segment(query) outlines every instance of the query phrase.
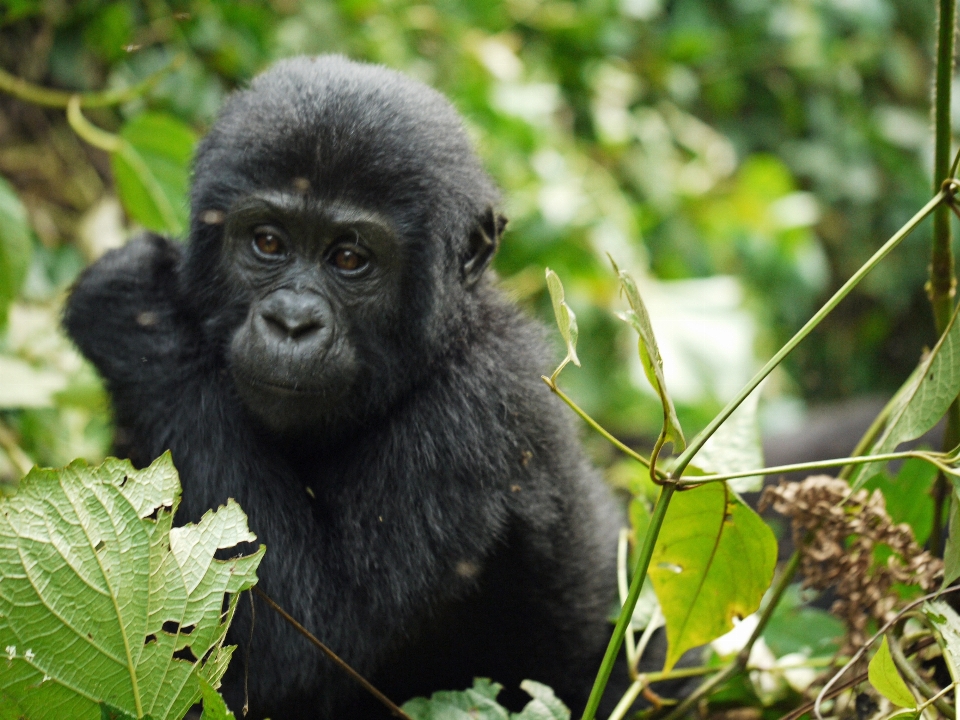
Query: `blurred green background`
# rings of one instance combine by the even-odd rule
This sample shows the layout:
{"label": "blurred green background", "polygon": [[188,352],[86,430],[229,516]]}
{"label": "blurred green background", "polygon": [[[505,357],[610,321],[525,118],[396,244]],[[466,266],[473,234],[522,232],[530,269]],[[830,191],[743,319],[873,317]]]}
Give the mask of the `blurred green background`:
{"label": "blurred green background", "polygon": [[[557,270],[580,324],[580,368],[564,370],[560,385],[614,431],[634,440],[656,434],[661,414],[641,375],[633,332],[611,314],[622,307],[606,253],[638,277],[660,340],[667,380],[688,434],[698,429],[859,265],[930,197],[932,142],[928,111],[935,8],[930,0],[538,0],[436,2],[137,0],[0,0],[0,69],[39,86],[84,92],[131,86],[182,55],[185,60],[143,95],[118,106],[83,110],[90,123],[123,137],[144,159],[169,206],[153,202],[129,166],[78,138],[62,111],[0,94],[0,311],[0,478],[16,478],[18,461],[62,465],[78,455],[96,460],[109,451],[110,429],[106,398],[94,374],[57,331],[59,309],[68,286],[85,265],[144,226],[174,232],[184,224],[190,146],[209,127],[224,96],[279,57],[333,51],[400,69],[445,92],[461,111],[486,166],[502,188],[509,226],[495,266],[511,295],[553,327],[544,281],[544,266]],[[893,392],[935,337],[924,290],[931,228],[925,224],[835,312],[766,385],[762,418],[773,431],[802,422],[804,404]]]}

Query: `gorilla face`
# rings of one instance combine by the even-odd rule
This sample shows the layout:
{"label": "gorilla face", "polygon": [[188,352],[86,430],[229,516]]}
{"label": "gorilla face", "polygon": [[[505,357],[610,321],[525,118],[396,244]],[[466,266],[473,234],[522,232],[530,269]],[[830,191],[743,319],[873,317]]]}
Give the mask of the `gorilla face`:
{"label": "gorilla face", "polygon": [[473,322],[479,303],[469,288],[480,279],[495,250],[504,221],[493,211],[499,196],[475,157],[458,115],[441,95],[399,74],[331,57],[315,60],[284,61],[228,101],[218,120],[197,151],[192,192],[192,230],[181,279],[182,291],[202,324],[205,338],[218,350],[245,406],[268,428],[279,433],[331,438],[381,417],[438,365]]}
{"label": "gorilla face", "polygon": [[377,358],[389,356],[398,317],[404,251],[400,239],[387,218],[341,202],[329,203],[295,192],[262,192],[240,199],[225,217],[221,264],[229,286],[239,290],[238,299],[247,312],[229,340],[227,362],[238,391],[249,410],[271,429],[284,434],[306,428],[326,428],[333,422],[343,423],[377,380]]}

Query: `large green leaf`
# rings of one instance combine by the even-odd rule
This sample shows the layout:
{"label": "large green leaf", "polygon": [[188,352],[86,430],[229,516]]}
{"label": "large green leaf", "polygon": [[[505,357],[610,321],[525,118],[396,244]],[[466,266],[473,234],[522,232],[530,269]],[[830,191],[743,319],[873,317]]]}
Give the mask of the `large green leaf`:
{"label": "large green leaf", "polygon": [[[703,470],[718,473],[731,473],[747,471],[762,468],[764,463],[757,414],[758,403],[761,392],[759,388],[746,398],[734,412],[707,441],[696,456],[697,466]],[[762,474],[728,480],[732,489],[738,492],[760,491],[763,480]]]}
{"label": "large green leaf", "polygon": [[[945,331],[936,345],[926,356],[891,401],[886,425],[867,453],[874,454],[892,452],[902,443],[918,438],[936,425],[946,412],[950,404],[960,393],[960,323],[956,322],[957,314],[956,309]],[[852,487],[858,488],[881,468],[877,462],[860,466],[852,478]]]}
{"label": "large green leaf", "polygon": [[158,113],[143,113],[122,127],[120,134],[123,142],[119,151],[112,153],[112,165],[118,194],[128,214],[135,220],[150,230],[180,235],[188,223],[188,195],[190,162],[197,137],[191,128],[173,117]]}
{"label": "large green leaf", "polygon": [[772,580],[777,558],[777,542],[770,528],[723,483],[710,483],[692,490],[676,493],[673,497],[652,556],[649,573],[666,620],[668,648],[664,669],[669,670],[688,649],[708,643],[732,629],[734,617],[745,617],[756,610]]}
{"label": "large green leaf", "polygon": [[868,667],[868,674],[869,680],[873,687],[891,702],[899,707],[908,708],[916,707],[916,701],[897,669],[889,649],[887,637],[884,636],[880,647],[871,660]]}
{"label": "large green leaf", "polygon": [[664,415],[662,432],[666,440],[673,443],[674,452],[681,452],[685,447],[685,440],[673,401],[667,391],[662,361],[647,309],[641,298],[636,282],[627,272],[621,271],[611,257],[615,272],[617,272],[621,287],[632,310],[617,315],[624,321],[631,325],[638,333],[638,351],[645,374],[660,399]]}
{"label": "large green leaf", "polygon": [[[215,685],[225,671],[233,649],[222,645],[241,591],[252,587],[264,549],[225,562],[214,558],[215,551],[255,540],[238,505],[232,501],[215,512],[207,512],[198,525],[171,528],[181,489],[168,453],[143,470],[135,471],[129,462],[109,459],[95,469],[78,460],[62,470],[34,469],[21,481],[16,497],[0,500],[0,648],[5,648],[6,662],[0,663],[0,692],[16,700],[29,720],[96,720],[101,717],[101,702],[122,713],[159,720],[179,720],[201,696],[201,679]],[[226,614],[222,611],[225,597],[229,598]]]}
{"label": "large green leaf", "polygon": [[32,252],[29,223],[26,211],[13,189],[6,180],[0,177],[0,328],[5,325],[8,305],[16,296],[26,275]]}

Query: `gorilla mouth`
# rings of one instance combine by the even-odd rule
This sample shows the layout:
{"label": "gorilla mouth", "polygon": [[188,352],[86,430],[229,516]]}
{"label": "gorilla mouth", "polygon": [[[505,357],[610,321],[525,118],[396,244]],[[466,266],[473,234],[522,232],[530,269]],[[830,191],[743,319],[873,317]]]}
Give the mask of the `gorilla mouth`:
{"label": "gorilla mouth", "polygon": [[291,396],[295,397],[304,396],[320,397],[328,394],[324,389],[290,385],[266,380],[254,377],[245,372],[234,369],[235,378],[245,384],[264,389],[276,394]]}

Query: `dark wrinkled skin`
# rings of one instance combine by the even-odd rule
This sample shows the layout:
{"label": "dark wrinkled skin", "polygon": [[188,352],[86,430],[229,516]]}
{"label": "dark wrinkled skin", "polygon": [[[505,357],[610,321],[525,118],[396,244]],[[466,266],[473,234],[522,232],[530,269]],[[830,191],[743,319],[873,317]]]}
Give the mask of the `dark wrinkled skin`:
{"label": "dark wrinkled skin", "polygon": [[[487,676],[507,686],[502,698],[515,706],[524,702],[518,683],[527,677],[549,684],[577,711],[582,708],[610,632],[607,616],[615,604],[615,548],[619,517],[606,488],[583,456],[565,410],[539,379],[552,363],[540,329],[506,301],[484,272],[502,232],[497,191],[479,165],[453,108],[434,91],[391,70],[325,57],[282,61],[229,100],[196,156],[191,201],[192,221],[186,246],[151,234],[108,254],[82,274],[68,301],[63,324],[80,349],[99,369],[111,394],[117,427],[117,451],[142,466],[170,448],[184,487],[179,522],[193,521],[233,496],[248,513],[251,528],[268,549],[259,573],[263,590],[394,700],[469,686],[474,676]],[[281,619],[258,602],[248,673],[251,718],[377,718],[384,710]],[[223,689],[234,711],[243,706],[243,666],[250,626],[249,603],[243,599],[230,638],[240,646]],[[363,253],[363,269],[354,272],[355,255],[336,256],[344,248]]]}

